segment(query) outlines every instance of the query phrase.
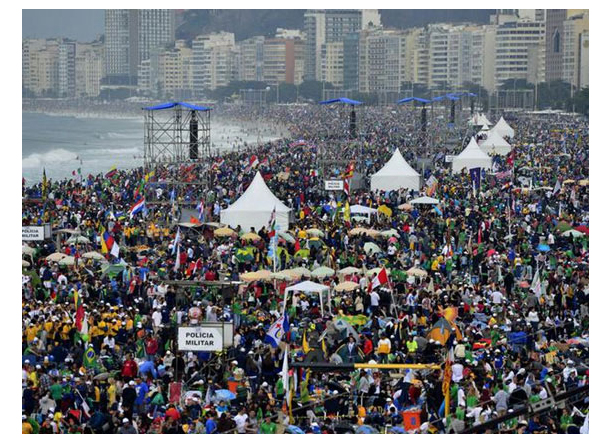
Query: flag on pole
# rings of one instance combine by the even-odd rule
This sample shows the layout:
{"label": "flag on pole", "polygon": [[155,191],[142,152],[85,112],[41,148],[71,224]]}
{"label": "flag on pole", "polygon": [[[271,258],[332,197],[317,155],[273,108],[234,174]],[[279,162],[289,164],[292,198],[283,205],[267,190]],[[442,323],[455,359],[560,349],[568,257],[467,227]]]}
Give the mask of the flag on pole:
{"label": "flag on pole", "polygon": [[557,195],[561,190],[562,186],[561,187],[561,182],[558,178],[557,181],[553,190],[553,195]]}
{"label": "flag on pole", "polygon": [[117,170],[116,166],[113,166],[110,170],[110,171],[105,174],[105,177],[109,179],[110,179],[117,174]]}
{"label": "flag on pole", "polygon": [[350,206],[348,200],[345,202],[344,215],[344,222],[350,223],[351,219],[351,213]]}
{"label": "flag on pole", "polygon": [[205,218],[205,208],[203,200],[200,200],[200,201],[196,208],[198,212],[199,213],[198,218],[200,222],[204,222]]}
{"label": "flag on pole", "polygon": [[473,187],[473,194],[475,197],[475,191],[478,190],[480,191],[481,177],[481,169],[480,167],[476,167],[469,170],[470,175]]}
{"label": "flag on pole", "polygon": [[73,293],[76,312],[75,321],[77,332],[81,332],[83,327],[84,313],[84,309],[82,299],[77,289],[75,289]]}
{"label": "flag on pole", "polygon": [[48,187],[48,183],[46,175],[45,168],[43,169],[42,188],[42,196],[43,200],[45,200],[47,196]]}
{"label": "flag on pole", "polygon": [[535,273],[532,282],[531,286],[531,290],[535,293],[538,298],[540,298],[542,290],[540,274],[540,272],[539,268],[538,268]]}
{"label": "flag on pole", "polygon": [[174,272],[176,272],[179,270],[180,266],[180,245],[177,245],[177,250],[175,264],[174,268]]}
{"label": "flag on pole", "polygon": [[83,358],[83,366],[88,369],[89,368],[96,368],[97,366],[96,358],[96,354],[91,343],[88,348],[85,352]]}
{"label": "flag on pole", "polygon": [[115,242],[114,238],[113,237],[108,231],[103,228],[102,241],[102,248],[104,243],[105,254],[106,253],[111,251]]}
{"label": "flag on pole", "polygon": [[146,199],[142,198],[136,202],[135,203],[131,208],[130,211],[130,219],[132,220],[135,214],[136,214],[142,211],[145,207],[145,200]]}
{"label": "flag on pole", "polygon": [[101,251],[103,254],[107,254],[109,252],[109,248],[107,247],[107,243],[105,239],[106,230],[103,225],[101,225],[99,231],[101,243]]}
{"label": "flag on pole", "polygon": [[277,319],[271,326],[267,332],[264,341],[269,344],[276,348],[277,348],[280,341],[285,333],[289,332],[289,323],[287,313],[283,312],[285,313]]}
{"label": "flag on pole", "polygon": [[180,231],[180,227],[177,227],[177,232],[173,241],[172,245],[173,245],[172,249],[171,254],[174,255],[176,250],[177,250],[177,246],[178,246],[181,240]]}
{"label": "flag on pole", "polygon": [[310,351],[310,346],[307,339],[307,335],[306,337],[307,330],[305,330],[303,334],[302,347],[303,352],[306,354]]}
{"label": "flag on pole", "polygon": [[119,258],[119,249],[120,249],[118,244],[116,243],[118,242],[114,242],[111,249],[110,254],[117,258]]}
{"label": "flag on pole", "polygon": [[282,368],[281,373],[281,377],[285,393],[284,394],[284,399],[289,407],[290,403],[290,387],[289,383],[290,377],[289,379],[288,360],[288,353],[289,349],[287,344],[285,349]]}
{"label": "flag on pole", "polygon": [[350,186],[349,179],[344,179],[343,188],[343,190],[346,196],[349,197],[350,191]]}
{"label": "flag on pole", "polygon": [[276,208],[274,205],[274,208],[271,214],[269,221],[269,231],[268,235],[271,239],[272,238],[276,235]]}
{"label": "flag on pole", "polygon": [[381,270],[373,279],[368,285],[368,292],[370,292],[374,289],[379,287],[384,284],[387,284],[389,281],[387,272],[384,266]]}

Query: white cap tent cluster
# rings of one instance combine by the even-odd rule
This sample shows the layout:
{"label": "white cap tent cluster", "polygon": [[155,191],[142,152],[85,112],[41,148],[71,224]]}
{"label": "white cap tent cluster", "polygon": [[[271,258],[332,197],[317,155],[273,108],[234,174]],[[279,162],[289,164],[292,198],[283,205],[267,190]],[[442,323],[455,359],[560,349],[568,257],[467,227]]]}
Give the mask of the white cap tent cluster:
{"label": "white cap tent cluster", "polygon": [[469,121],[469,124],[475,126],[481,126],[486,125],[491,126],[492,124],[487,118],[484,114],[474,114]]}
{"label": "white cap tent cluster", "polygon": [[488,154],[507,155],[512,149],[510,144],[496,131],[493,129],[489,131],[487,139],[481,142],[479,146],[484,152]]}
{"label": "white cap tent cluster", "polygon": [[420,176],[405,160],[398,149],[396,149],[389,161],[377,172],[371,178],[371,190],[381,190],[385,191],[396,190],[403,188],[419,191],[420,185]]}
{"label": "white cap tent cluster", "polygon": [[240,226],[245,231],[249,231],[253,226],[257,231],[264,226],[267,227],[272,213],[275,208],[276,214],[276,225],[283,231],[287,230],[289,226],[289,216],[290,208],[283,204],[270,190],[267,186],[260,172],[257,172],[253,180],[247,190],[228,208],[222,211],[220,215],[221,222],[233,228]]}

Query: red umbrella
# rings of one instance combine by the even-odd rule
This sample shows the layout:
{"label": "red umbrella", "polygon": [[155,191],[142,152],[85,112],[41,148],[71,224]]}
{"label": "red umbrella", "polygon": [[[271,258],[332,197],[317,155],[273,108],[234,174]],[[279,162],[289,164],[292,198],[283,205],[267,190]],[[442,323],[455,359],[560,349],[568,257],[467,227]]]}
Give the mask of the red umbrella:
{"label": "red umbrella", "polygon": [[575,228],[575,230],[576,230],[583,233],[587,235],[589,234],[589,229],[588,227],[584,225],[581,225]]}
{"label": "red umbrella", "polygon": [[529,288],[530,286],[528,282],[526,281],[521,281],[519,284],[520,287],[525,288]]}
{"label": "red umbrella", "polygon": [[496,250],[494,249],[490,249],[489,251],[488,249],[487,256],[489,257],[496,253]]}

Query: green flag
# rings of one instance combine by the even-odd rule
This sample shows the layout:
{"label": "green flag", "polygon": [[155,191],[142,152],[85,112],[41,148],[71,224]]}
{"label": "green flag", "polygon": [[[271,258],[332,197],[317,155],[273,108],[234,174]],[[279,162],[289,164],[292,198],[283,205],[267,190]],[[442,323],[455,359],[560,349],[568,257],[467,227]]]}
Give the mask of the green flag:
{"label": "green flag", "polygon": [[85,352],[83,358],[83,364],[85,368],[96,368],[98,367],[96,358],[96,354],[92,346],[89,346],[87,350]]}

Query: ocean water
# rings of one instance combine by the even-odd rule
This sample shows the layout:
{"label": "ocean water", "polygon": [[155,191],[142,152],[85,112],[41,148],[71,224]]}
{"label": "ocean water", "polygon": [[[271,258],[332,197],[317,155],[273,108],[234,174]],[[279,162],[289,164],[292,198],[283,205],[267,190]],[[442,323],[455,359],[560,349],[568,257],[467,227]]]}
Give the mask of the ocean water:
{"label": "ocean water", "polygon": [[[124,169],[143,165],[143,118],[122,118],[80,117],[27,112],[22,112],[22,175],[27,184],[40,182],[44,168],[48,178],[58,179],[72,176],[72,172],[80,168],[84,176],[108,171],[113,166]],[[211,143],[221,150],[231,150],[244,143],[255,144],[259,141],[272,140],[279,137],[279,133],[273,127],[219,123],[211,120]]]}

